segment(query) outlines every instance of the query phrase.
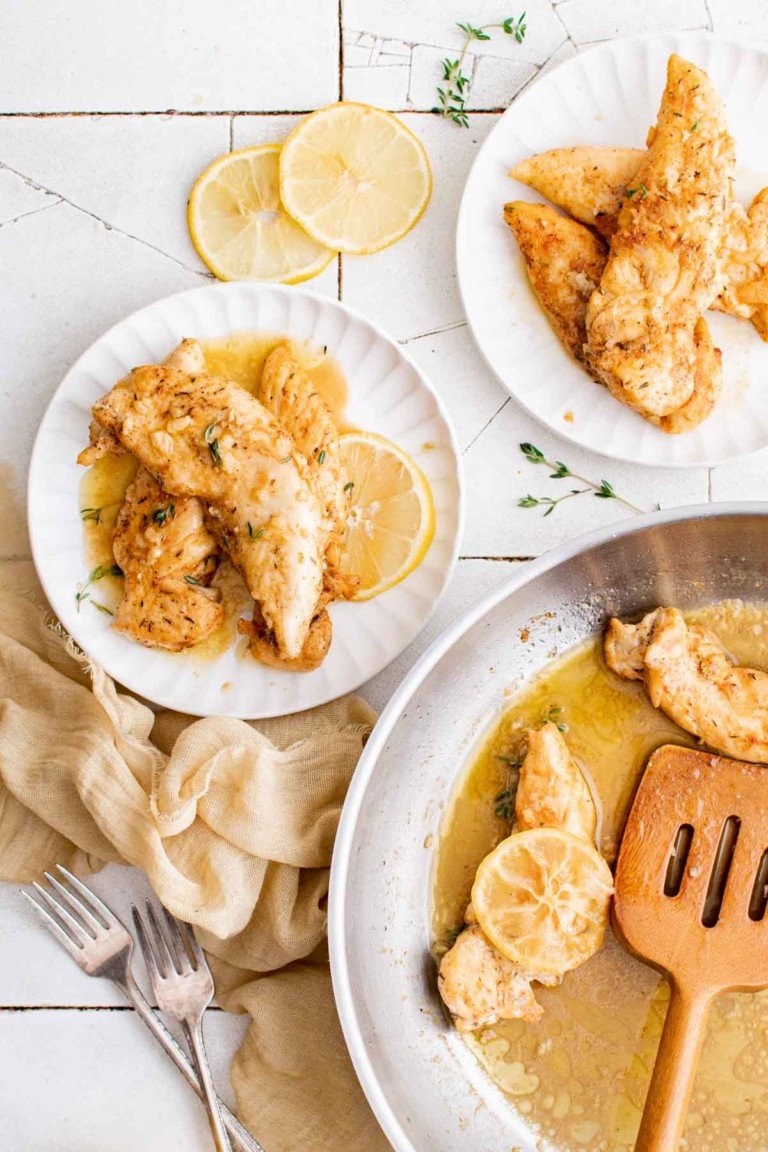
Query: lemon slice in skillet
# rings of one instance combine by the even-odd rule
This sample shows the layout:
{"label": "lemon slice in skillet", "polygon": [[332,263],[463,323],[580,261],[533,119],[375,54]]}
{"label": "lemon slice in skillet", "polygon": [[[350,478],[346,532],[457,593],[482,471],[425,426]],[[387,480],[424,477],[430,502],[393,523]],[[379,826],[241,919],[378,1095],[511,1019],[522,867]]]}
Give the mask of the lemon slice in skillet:
{"label": "lemon slice in skillet", "polygon": [[598,950],[607,926],[613,879],[608,865],[596,849],[586,841],[560,829],[538,828],[513,834],[498,845],[479,865],[470,899],[481,928],[497,950],[528,973],[559,975],[581,964]]}

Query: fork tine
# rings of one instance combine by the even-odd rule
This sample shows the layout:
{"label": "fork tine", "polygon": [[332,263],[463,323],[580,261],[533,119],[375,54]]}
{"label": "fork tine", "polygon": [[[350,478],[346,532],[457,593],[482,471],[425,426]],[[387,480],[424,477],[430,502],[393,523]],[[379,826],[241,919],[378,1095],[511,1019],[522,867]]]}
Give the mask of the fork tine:
{"label": "fork tine", "polygon": [[38,882],[34,881],[32,886],[47,908],[54,912],[63,925],[67,929],[75,944],[82,948],[90,937],[81,922],[75,919],[64,904]]}
{"label": "fork tine", "polygon": [[94,940],[98,934],[104,930],[104,926],[92,914],[79,898],[71,893],[67,887],[46,871],[43,875],[50,885],[59,895],[67,906],[79,916],[85,929]]}
{"label": "fork tine", "polygon": [[167,909],[163,906],[164,917],[168,927],[171,947],[176,963],[176,970],[184,974],[193,972],[193,966],[178,922]]}
{"label": "fork tine", "polygon": [[146,905],[147,916],[155,939],[155,953],[162,975],[166,977],[176,970],[173,958],[153,905],[147,900]]}
{"label": "fork tine", "polygon": [[46,928],[73,957],[80,964],[82,949],[69,935],[49,911],[27,891],[22,891],[21,895],[32,905]]}
{"label": "fork tine", "polygon": [[196,939],[191,925],[183,921],[179,921],[192,956],[193,958],[195,970],[207,972],[210,971],[206,956],[203,950]]}
{"label": "fork tine", "polygon": [[150,978],[151,983],[154,989],[157,981],[162,979],[151,941],[140,912],[135,905],[131,905],[132,914],[140,947]]}
{"label": "fork tine", "polygon": [[80,880],[62,865],[57,864],[56,868],[66,880],[71,888],[75,889],[92,914],[97,918],[101,917],[105,928],[120,923],[114,914],[85,883]]}

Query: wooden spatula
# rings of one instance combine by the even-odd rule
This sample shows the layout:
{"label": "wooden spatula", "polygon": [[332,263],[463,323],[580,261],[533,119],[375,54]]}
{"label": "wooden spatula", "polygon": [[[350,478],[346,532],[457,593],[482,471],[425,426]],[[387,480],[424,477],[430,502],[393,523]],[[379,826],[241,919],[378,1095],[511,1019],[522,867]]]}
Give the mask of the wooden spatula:
{"label": "wooden spatula", "polygon": [[682,1134],[711,1003],[718,994],[731,990],[756,991],[768,986],[768,917],[764,920],[768,898],[768,768],[667,744],[651,756],[628,816],[617,861],[613,917],[618,936],[640,958],[667,973],[671,983],[671,998],[635,1148],[636,1152],[676,1152]]}

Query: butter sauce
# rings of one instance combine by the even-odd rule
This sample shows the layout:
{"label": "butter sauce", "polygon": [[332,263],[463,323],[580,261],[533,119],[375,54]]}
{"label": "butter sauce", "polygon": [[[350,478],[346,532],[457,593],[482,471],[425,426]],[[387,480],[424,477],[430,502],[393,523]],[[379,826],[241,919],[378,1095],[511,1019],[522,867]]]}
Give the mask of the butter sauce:
{"label": "butter sauce", "polygon": [[[668,999],[667,983],[653,970],[630,957],[609,932],[601,951],[554,989],[535,988],[545,1014],[538,1024],[506,1021],[465,1037],[469,1048],[545,1145],[572,1152],[632,1152]],[[547,667],[514,698],[462,778],[444,818],[436,862],[433,928],[437,955],[448,946],[451,930],[461,923],[477,864],[510,830],[510,822],[495,815],[496,798],[511,782],[509,766],[500,757],[515,758],[525,730],[555,708],[554,718],[567,727],[566,739],[588,776],[600,809],[599,847],[611,862],[615,854],[626,808],[649,754],[664,742],[692,745],[695,741],[652,707],[641,685],[620,680],[605,666],[599,637],[581,645]],[[716,1002],[704,1048],[682,1146],[687,1152],[766,1152],[768,1148],[768,993],[725,995]],[[768,670],[768,606],[729,601],[687,615],[711,627],[739,662]]]}

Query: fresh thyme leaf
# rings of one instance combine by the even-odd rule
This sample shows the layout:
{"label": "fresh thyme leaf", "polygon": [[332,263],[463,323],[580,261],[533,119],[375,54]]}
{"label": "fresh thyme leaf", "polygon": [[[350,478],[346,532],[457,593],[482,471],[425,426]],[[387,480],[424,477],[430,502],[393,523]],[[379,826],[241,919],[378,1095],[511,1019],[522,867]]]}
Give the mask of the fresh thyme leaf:
{"label": "fresh thyme leaf", "polygon": [[541,450],[532,444],[527,442],[519,445],[521,451],[528,460],[534,463],[546,463],[545,458]]}
{"label": "fresh thyme leaf", "polygon": [[114,612],[109,608],[105,605],[97,601],[90,599],[91,605],[98,610],[98,611],[111,617],[114,617]]}
{"label": "fresh thyme leaf", "polygon": [[698,119],[691,125],[690,130],[691,132],[695,132],[698,128],[700,124],[700,119]]}
{"label": "fresh thyme leaf", "polygon": [[217,439],[212,439],[208,445],[211,457],[215,467],[220,468],[222,465],[222,460]]}
{"label": "fresh thyme leaf", "polygon": [[90,572],[87,580],[83,586],[75,592],[75,599],[78,613],[82,602],[91,598],[88,590],[93,584],[108,576],[122,576],[124,571],[115,563],[111,565],[98,565]]}
{"label": "fresh thyme leaf", "polygon": [[446,935],[447,947],[452,948],[456,942],[459,936],[465,927],[464,923],[460,923],[451,928]]}
{"label": "fresh thyme leaf", "polygon": [[470,44],[474,41],[490,41],[490,30],[499,29],[505,34],[513,36],[518,45],[523,42],[527,29],[525,18],[526,14],[524,11],[519,18],[509,17],[500,22],[479,26],[474,25],[469,22],[460,22],[456,25],[464,34],[464,42],[458,59],[445,58],[441,63],[443,71],[442,79],[445,84],[436,88],[438,103],[430,109],[433,113],[449,119],[459,126],[469,128],[469,122],[466,106],[471,81],[462,69]]}
{"label": "fresh thyme leaf", "polygon": [[494,801],[494,811],[497,817],[507,820],[513,819],[514,811],[514,795],[510,789],[504,789],[495,796]]}
{"label": "fresh thyme leaf", "polygon": [[648,195],[648,189],[643,183],[639,183],[636,188],[627,188],[626,192],[626,196],[631,199],[636,195],[640,195],[640,199],[645,199]]}
{"label": "fresh thyme leaf", "polygon": [[326,449],[322,449],[318,456],[318,461],[319,465],[323,465],[327,457]]}
{"label": "fresh thyme leaf", "polygon": [[185,575],[184,579],[186,583],[190,585],[197,586],[203,586],[203,582],[199,579],[191,575]]}
{"label": "fresh thyme leaf", "polygon": [[290,454],[280,460],[279,463],[284,464],[290,462],[291,458]]}
{"label": "fresh thyme leaf", "polygon": [[247,522],[247,528],[249,536],[251,540],[258,540],[263,536],[264,532],[264,528],[260,528],[255,531],[251,522]]}
{"label": "fresh thyme leaf", "polygon": [[567,727],[561,719],[563,710],[561,706],[552,704],[542,716],[539,722],[541,726],[547,723],[553,723],[561,733],[567,732]]}
{"label": "fresh thyme leaf", "polygon": [[89,507],[80,510],[81,520],[84,522],[91,521],[97,524],[100,523],[102,508],[100,507]]}
{"label": "fresh thyme leaf", "polygon": [[152,520],[160,526],[163,526],[170,515],[172,519],[175,515],[175,506],[171,501],[168,505],[157,508],[152,514]]}
{"label": "fresh thyme leaf", "polygon": [[344,492],[351,491],[354,489],[355,485],[353,481],[348,481],[344,486]]}
{"label": "fresh thyme leaf", "polygon": [[519,445],[519,449],[528,461],[534,464],[546,466],[551,469],[550,479],[570,478],[581,482],[588,487],[581,489],[573,489],[559,498],[544,496],[538,497],[528,494],[518,500],[518,506],[525,508],[544,507],[543,515],[548,516],[552,514],[556,506],[564,501],[591,491],[594,496],[603,499],[614,499],[633,511],[640,512],[645,510],[617,494],[610,482],[603,479],[598,483],[572,471],[564,462],[549,460],[540,449],[531,443],[526,442]]}
{"label": "fresh thyme leaf", "polygon": [[204,431],[204,440],[206,443],[210,443],[212,437],[216,426],[217,421],[211,421],[206,427]]}

